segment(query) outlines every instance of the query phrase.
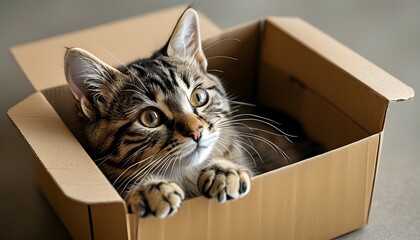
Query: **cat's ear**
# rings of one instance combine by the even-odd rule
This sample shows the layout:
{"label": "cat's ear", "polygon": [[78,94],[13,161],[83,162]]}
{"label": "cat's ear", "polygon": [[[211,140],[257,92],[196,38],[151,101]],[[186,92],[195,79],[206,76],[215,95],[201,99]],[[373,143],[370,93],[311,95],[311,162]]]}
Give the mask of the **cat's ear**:
{"label": "cat's ear", "polygon": [[64,61],[65,75],[71,91],[78,103],[84,115],[91,120],[94,119],[97,110],[100,105],[100,103],[109,93],[106,92],[112,82],[117,76],[122,74],[120,71],[105,63],[92,54],[80,48],[71,48],[66,51]]}
{"label": "cat's ear", "polygon": [[207,67],[207,60],[204,54],[201,43],[201,38],[200,34],[199,21],[197,13],[194,9],[188,8],[183,14],[177,23],[169,40],[167,47],[167,55],[176,57],[187,60],[195,60],[200,66],[203,71],[206,71]]}

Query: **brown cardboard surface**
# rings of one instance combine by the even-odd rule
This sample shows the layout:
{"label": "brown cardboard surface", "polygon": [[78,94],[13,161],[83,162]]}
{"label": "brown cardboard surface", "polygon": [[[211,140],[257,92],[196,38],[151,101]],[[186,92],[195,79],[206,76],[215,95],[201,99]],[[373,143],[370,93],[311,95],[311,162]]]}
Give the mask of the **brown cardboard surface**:
{"label": "brown cardboard surface", "polygon": [[[144,57],[149,55],[162,46],[168,39],[177,20],[186,7],[182,6],[169,9],[145,15],[111,23],[100,26],[43,40],[36,42],[14,47],[11,50],[16,60],[25,74],[36,90],[43,90],[49,88],[66,84],[66,81],[63,74],[63,58],[66,47],[80,47],[88,50],[109,64],[114,65],[118,65],[129,62],[140,57]],[[219,28],[212,22],[203,15],[200,16],[201,33],[204,39],[220,32]]]}
{"label": "brown cardboard surface", "polygon": [[[368,131],[362,128],[349,117],[318,94],[300,83],[292,79],[285,73],[274,67],[266,63],[260,66],[260,81],[258,90],[258,100],[259,104],[275,109],[282,110],[300,121],[307,134],[321,143],[329,150],[337,148],[361,139],[369,135]],[[287,89],[289,90],[279,92],[279,89]]]}
{"label": "brown cardboard surface", "polygon": [[221,78],[228,92],[237,100],[248,102],[255,102],[255,93],[256,81],[258,70],[260,34],[260,21],[253,21],[224,31],[216,36],[209,38],[203,42],[203,48],[208,60],[210,73],[214,74]]}
{"label": "brown cardboard surface", "polygon": [[105,204],[95,204],[89,206],[90,210],[92,225],[92,232],[93,234],[92,239],[129,239],[131,233],[130,230],[131,229],[128,223],[125,204],[111,203]]}
{"label": "brown cardboard surface", "polygon": [[76,202],[66,196],[61,188],[61,186],[57,185],[53,177],[51,176],[38,158],[34,156],[34,162],[36,181],[39,188],[54,210],[74,240],[75,239],[90,239],[92,234],[90,224],[88,207],[85,203]]}
{"label": "brown cardboard surface", "polygon": [[277,27],[292,37],[299,42],[325,58],[328,61],[344,71],[360,82],[364,84],[377,93],[390,101],[402,101],[410,99],[414,96],[414,90],[389,74],[340,43],[330,37],[312,26],[308,23],[298,18],[269,17],[267,23]]}
{"label": "brown cardboard surface", "polygon": [[77,202],[63,194],[62,189],[63,187],[58,185],[47,171],[38,158],[35,158],[34,161],[37,184],[44,195],[48,200],[60,219],[65,225],[73,239],[129,239],[128,232],[129,227],[126,215],[125,205],[121,202],[87,205],[84,203]]}
{"label": "brown cardboard surface", "polygon": [[[413,91],[372,64],[301,20],[290,18],[270,18],[266,21],[256,21],[233,28],[218,35],[219,29],[201,16],[201,27],[205,36],[214,36],[203,43],[210,67],[224,79],[229,90],[239,95],[239,100],[251,101],[265,107],[270,107],[289,113],[300,121],[311,136],[326,145],[328,152],[301,162],[254,177],[250,194],[243,199],[223,204],[200,197],[185,201],[178,214],[162,221],[154,218],[140,219],[127,213],[124,202],[87,154],[73,133],[77,131],[71,96],[65,84],[62,63],[65,45],[84,47],[109,63],[128,62],[138,57],[148,55],[165,41],[183,8],[175,8],[166,11],[127,20],[14,48],[12,52],[25,73],[37,90],[43,90],[33,94],[9,110],[8,114],[33,150],[36,157],[37,181],[49,201],[74,238],[123,239],[326,239],[335,237],[364,226],[367,222],[381,143],[384,118],[389,101],[408,99],[413,96]],[[118,38],[128,32],[133,33],[132,37]],[[134,33],[132,29],[140,25],[144,27]],[[110,55],[107,51],[112,52],[119,60]]]}
{"label": "brown cardboard surface", "polygon": [[105,177],[100,171],[79,143],[41,93],[37,92],[27,98],[9,110],[8,114],[14,123],[30,145],[35,154],[41,161],[43,166],[52,177],[59,187],[67,197],[81,203],[116,202],[123,202],[121,198]]}
{"label": "brown cardboard surface", "polygon": [[266,30],[264,34],[264,42],[262,50],[262,62],[286,73],[304,84],[352,119],[357,124],[370,133],[377,133],[382,130],[386,111],[389,101],[401,101],[413,97],[414,90],[336,41],[303,21],[295,18],[272,18],[266,20]]}
{"label": "brown cardboard surface", "polygon": [[[366,182],[372,183],[380,134],[372,136],[328,153],[254,178],[252,183],[253,189],[248,196],[235,202],[222,204],[200,197],[185,202],[179,212],[173,217],[163,220],[151,218],[138,220],[138,239],[284,239],[329,239],[363,226],[366,222],[367,210],[370,204],[372,185]],[[181,231],[184,227],[188,225],[188,231]]]}

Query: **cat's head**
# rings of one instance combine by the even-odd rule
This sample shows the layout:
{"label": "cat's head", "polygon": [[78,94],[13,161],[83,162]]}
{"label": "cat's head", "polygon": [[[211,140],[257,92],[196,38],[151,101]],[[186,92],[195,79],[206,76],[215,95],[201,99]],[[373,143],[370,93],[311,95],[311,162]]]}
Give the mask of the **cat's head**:
{"label": "cat's head", "polygon": [[150,57],[136,61],[126,66],[114,68],[86,51],[78,48],[69,48],[65,56],[65,74],[70,88],[78,104],[85,121],[87,136],[93,155],[110,158],[106,163],[120,165],[129,162],[128,166],[143,159],[145,164],[152,164],[159,160],[162,168],[165,161],[178,165],[195,165],[201,163],[211,154],[218,141],[223,141],[223,133],[227,138],[228,131],[221,131],[222,125],[230,111],[229,103],[224,88],[218,79],[207,72],[207,62],[201,44],[198,15],[195,11],[189,7],[183,14],[176,25],[170,38],[163,48]]}

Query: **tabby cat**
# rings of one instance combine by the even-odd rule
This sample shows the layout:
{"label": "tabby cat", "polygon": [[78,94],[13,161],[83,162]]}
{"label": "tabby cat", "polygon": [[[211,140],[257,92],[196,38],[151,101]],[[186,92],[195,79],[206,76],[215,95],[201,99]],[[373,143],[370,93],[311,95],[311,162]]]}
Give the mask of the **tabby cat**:
{"label": "tabby cat", "polygon": [[[261,140],[275,150],[280,149],[271,142],[253,133],[241,135],[238,128],[244,128],[235,117],[226,92],[218,78],[207,72],[207,61],[201,45],[198,15],[192,8],[188,8],[179,19],[167,43],[149,58],[141,59],[119,68],[112,67],[81,48],[68,48],[65,57],[65,75],[83,118],[89,153],[126,202],[130,212],[142,217],[153,215],[159,218],[164,218],[177,212],[184,199],[202,194],[209,198],[215,198],[220,202],[238,199],[249,193],[254,166],[261,156],[254,147],[253,141]],[[270,122],[260,116],[255,122]],[[246,127],[241,130],[251,130],[260,128]],[[241,116],[254,116],[249,113]]]}

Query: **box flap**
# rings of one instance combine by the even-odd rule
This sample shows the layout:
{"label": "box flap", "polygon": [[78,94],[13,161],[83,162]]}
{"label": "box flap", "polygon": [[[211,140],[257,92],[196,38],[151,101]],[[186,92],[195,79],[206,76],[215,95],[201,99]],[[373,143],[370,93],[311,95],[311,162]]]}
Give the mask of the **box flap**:
{"label": "box flap", "polygon": [[[138,58],[147,56],[162,46],[168,39],[177,20],[184,10],[186,6],[181,6],[145,15],[111,23],[96,27],[43,40],[14,47],[11,50],[16,60],[25,74],[36,90],[40,91],[48,88],[66,84],[63,67],[63,60],[65,51],[65,47],[81,47],[96,55],[106,62],[112,65],[118,65],[129,62]],[[200,14],[200,22],[202,39],[212,36],[220,32],[220,29],[212,22],[202,14]]]}
{"label": "box flap", "polygon": [[[268,76],[260,79],[260,89],[264,88],[264,94],[260,91],[259,96],[273,96],[278,94],[276,89],[279,82],[290,81],[315,94],[344,114],[356,124],[369,133],[378,133],[382,131],[388,106],[390,101],[402,101],[412,98],[414,94],[413,89],[393,77],[373,64],[309,24],[297,18],[285,18],[271,17],[265,20],[262,39],[260,72],[267,76],[267,72],[272,71]],[[271,101],[268,97],[259,97],[260,103],[271,108],[280,103]],[[292,116],[301,118],[302,109],[296,108]]]}
{"label": "box flap", "polygon": [[123,204],[123,200],[88,155],[80,144],[40,92],[36,92],[10,109],[8,115],[29,144],[37,157],[42,160],[41,162],[52,178],[67,197],[77,202],[88,204],[119,202]]}
{"label": "box flap", "polygon": [[403,101],[412,98],[414,95],[414,90],[378,67],[351,50],[315,28],[301,19],[295,18],[273,17],[268,17],[267,21],[287,33],[298,41],[336,65],[350,75],[359,80],[379,94],[390,101]]}

